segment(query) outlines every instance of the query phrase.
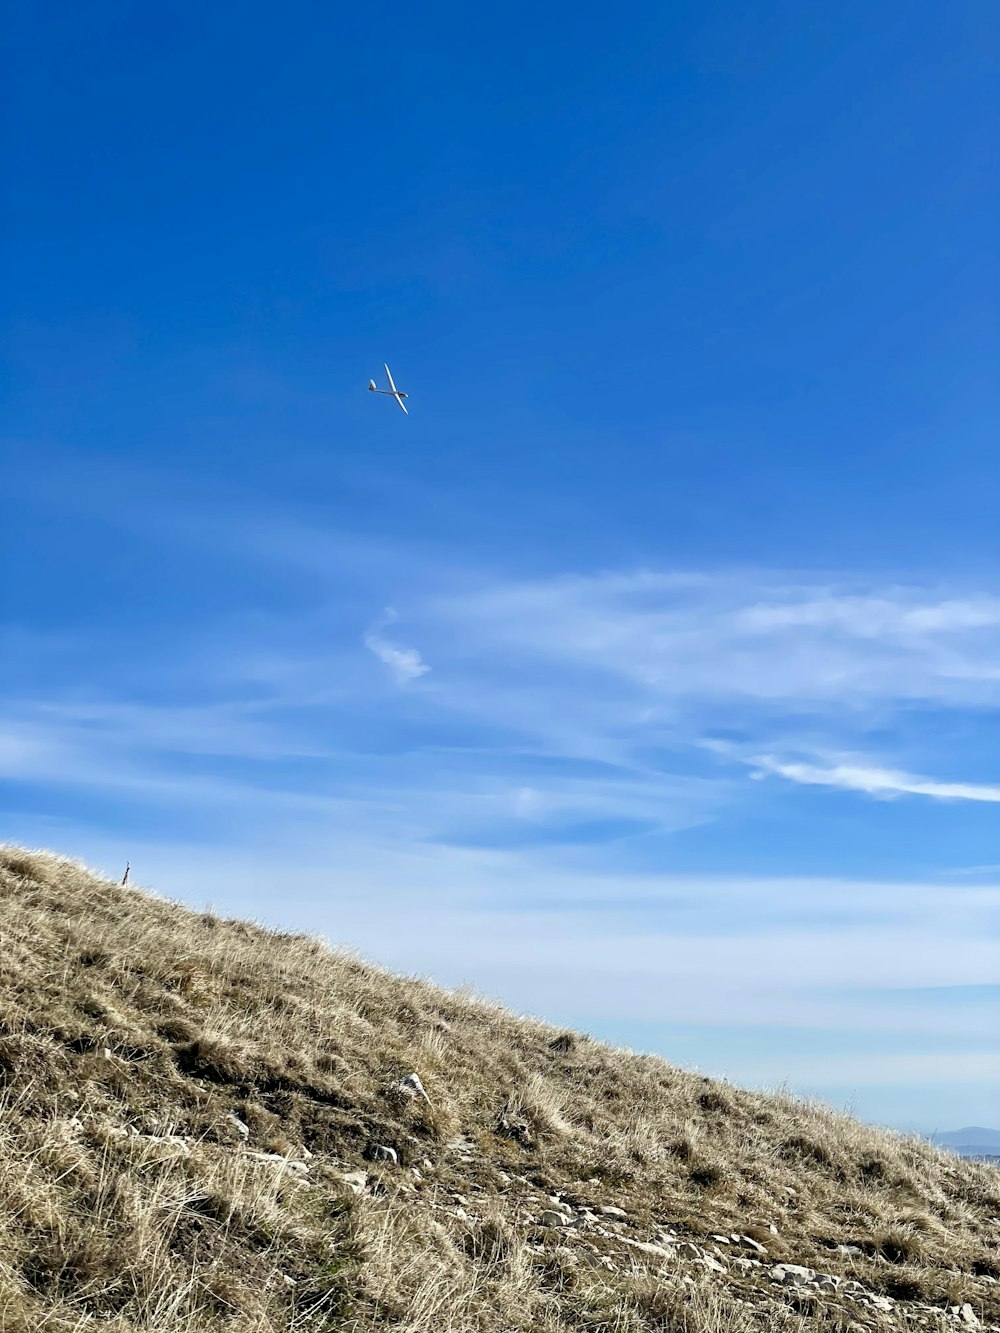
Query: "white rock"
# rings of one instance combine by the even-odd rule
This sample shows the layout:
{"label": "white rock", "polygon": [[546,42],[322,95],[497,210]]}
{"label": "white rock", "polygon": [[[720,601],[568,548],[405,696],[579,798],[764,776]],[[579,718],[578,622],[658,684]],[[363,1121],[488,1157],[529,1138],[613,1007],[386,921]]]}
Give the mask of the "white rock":
{"label": "white rock", "polygon": [[894,1306],[893,1301],[889,1298],[881,1295],[873,1294],[869,1294],[868,1299],[869,1304],[874,1308],[886,1313],[892,1312]]}
{"label": "white rock", "polygon": [[695,1258],[701,1258],[704,1252],[696,1245],[692,1242],[688,1241],[681,1241],[677,1248],[678,1254],[684,1257]]}
{"label": "white rock", "polygon": [[566,1214],[553,1209],[546,1209],[541,1214],[539,1218],[539,1224],[548,1227],[565,1227],[569,1225],[571,1220]]}
{"label": "white rock", "polygon": [[711,1233],[708,1238],[720,1244],[728,1246],[731,1242],[730,1237],[715,1233]]}
{"label": "white rock", "polygon": [[373,1161],[386,1162],[394,1164],[398,1164],[398,1154],[396,1150],[390,1147],[383,1145],[377,1145],[373,1150],[372,1155]]}
{"label": "white rock", "polygon": [[628,1215],[625,1210],[614,1206],[603,1206],[598,1210],[601,1216],[615,1219],[626,1220]]}
{"label": "white rock", "polygon": [[770,1271],[770,1280],[789,1285],[805,1285],[815,1277],[815,1271],[810,1268],[801,1265],[787,1264],[777,1264]]}
{"label": "white rock", "polygon": [[714,1272],[723,1273],[727,1271],[724,1265],[710,1256],[706,1255],[696,1262],[698,1262],[707,1269]]}
{"label": "white rock", "polygon": [[617,1237],[619,1242],[631,1248],[663,1260],[674,1259],[676,1252],[655,1243],[638,1241],[627,1237]]}
{"label": "white rock", "polygon": [[426,1092],[418,1075],[415,1071],[401,1078],[399,1085],[403,1090],[413,1096],[421,1098],[430,1105],[430,1099]]}
{"label": "white rock", "polygon": [[745,1247],[749,1248],[755,1252],[761,1254],[766,1253],[765,1247],[757,1241],[751,1237],[745,1235],[738,1238],[741,1244]]}
{"label": "white rock", "polygon": [[344,1173],[341,1178],[346,1185],[356,1194],[361,1195],[365,1193],[368,1179],[366,1171],[361,1170]]}
{"label": "white rock", "polygon": [[776,1236],[779,1234],[777,1226],[773,1222],[769,1224],[768,1229],[770,1233]]}
{"label": "white rock", "polygon": [[961,1305],[958,1312],[958,1318],[968,1326],[973,1327],[979,1327],[980,1322],[971,1305],[967,1302]]}
{"label": "white rock", "polygon": [[240,1138],[245,1141],[249,1138],[250,1131],[247,1125],[233,1113],[228,1113],[227,1118],[231,1124],[236,1130]]}

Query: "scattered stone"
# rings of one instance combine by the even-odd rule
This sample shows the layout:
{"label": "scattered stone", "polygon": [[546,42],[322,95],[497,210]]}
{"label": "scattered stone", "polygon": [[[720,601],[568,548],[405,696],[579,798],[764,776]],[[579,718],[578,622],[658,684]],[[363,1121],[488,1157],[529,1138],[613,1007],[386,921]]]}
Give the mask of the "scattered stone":
{"label": "scattered stone", "polygon": [[874,1308],[886,1313],[890,1313],[894,1308],[894,1303],[891,1298],[876,1294],[870,1293],[867,1298],[870,1305]]}
{"label": "scattered stone", "polygon": [[599,1208],[599,1215],[613,1219],[626,1220],[628,1215],[625,1210],[614,1206],[604,1206]]}
{"label": "scattered stone", "polygon": [[813,1285],[822,1288],[831,1288],[835,1289],[841,1285],[843,1279],[836,1276],[824,1274],[817,1274],[813,1281]]}
{"label": "scattered stone", "polygon": [[250,1133],[249,1127],[238,1117],[232,1113],[228,1113],[227,1118],[238,1134],[240,1138],[244,1141],[248,1140]]}
{"label": "scattered stone", "polygon": [[385,1162],[393,1164],[398,1164],[398,1154],[395,1149],[384,1145],[376,1145],[372,1152],[372,1158],[374,1161]]}
{"label": "scattered stone", "polygon": [[703,1257],[703,1251],[691,1241],[683,1241],[678,1245],[677,1250],[678,1254],[684,1257],[693,1258],[699,1258]]}
{"label": "scattered stone", "polygon": [[969,1327],[980,1327],[980,1322],[971,1305],[967,1302],[961,1305],[958,1310],[958,1318]]}
{"label": "scattered stone", "polygon": [[765,1247],[760,1243],[751,1237],[744,1235],[738,1238],[740,1243],[745,1247],[749,1248],[755,1252],[761,1254],[767,1253]]}
{"label": "scattered stone", "polygon": [[352,1172],[344,1173],[341,1178],[348,1188],[352,1190],[355,1194],[362,1195],[366,1192],[368,1177],[366,1172],[362,1170],[358,1170]]}
{"label": "scattered stone", "polygon": [[856,1255],[861,1253],[860,1247],[846,1244],[838,1244],[836,1248],[836,1252],[846,1256]]}
{"label": "scattered stone", "polygon": [[570,1225],[571,1218],[565,1214],[553,1209],[546,1209],[541,1214],[539,1218],[539,1225],[550,1227],[565,1227]]}
{"label": "scattered stone", "polygon": [[815,1271],[805,1266],[792,1264],[777,1264],[770,1271],[770,1280],[787,1285],[806,1285],[816,1276]]}
{"label": "scattered stone", "polygon": [[711,1271],[719,1273],[724,1273],[727,1271],[725,1266],[716,1259],[708,1255],[703,1255],[697,1262],[702,1266]]}
{"label": "scattered stone", "polygon": [[303,1176],[308,1173],[309,1168],[307,1162],[287,1158],[279,1154],[252,1151],[242,1154],[262,1162],[278,1166],[292,1175]]}
{"label": "scattered stone", "polygon": [[711,1233],[709,1239],[728,1246],[731,1242],[730,1237],[715,1233]]}
{"label": "scattered stone", "polygon": [[423,1086],[418,1074],[414,1071],[401,1079],[398,1086],[410,1095],[422,1099],[431,1105],[430,1099]]}
{"label": "scattered stone", "polygon": [[769,1224],[768,1229],[771,1234],[776,1236],[779,1234],[777,1226],[773,1222]]}
{"label": "scattered stone", "polygon": [[668,1260],[675,1258],[675,1251],[654,1243],[638,1241],[627,1237],[618,1237],[619,1242],[639,1251],[660,1259]]}

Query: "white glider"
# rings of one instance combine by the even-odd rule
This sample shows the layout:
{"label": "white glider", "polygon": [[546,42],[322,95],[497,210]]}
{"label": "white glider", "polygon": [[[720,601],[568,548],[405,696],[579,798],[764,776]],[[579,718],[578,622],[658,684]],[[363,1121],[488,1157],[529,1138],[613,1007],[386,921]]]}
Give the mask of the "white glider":
{"label": "white glider", "polygon": [[377,388],[374,380],[370,380],[368,388],[371,391],[394,397],[404,414],[408,414],[407,409],[402,400],[409,396],[404,392],[397,390],[387,365],[384,365],[390,386],[390,390],[382,390]]}

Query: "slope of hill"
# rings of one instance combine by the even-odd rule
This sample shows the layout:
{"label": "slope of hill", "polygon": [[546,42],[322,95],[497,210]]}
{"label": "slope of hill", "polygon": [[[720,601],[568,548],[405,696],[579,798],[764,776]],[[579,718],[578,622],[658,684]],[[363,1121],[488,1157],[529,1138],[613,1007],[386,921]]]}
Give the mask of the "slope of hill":
{"label": "slope of hill", "polygon": [[935,1133],[931,1136],[933,1141],[941,1145],[949,1146],[954,1148],[972,1144],[989,1147],[994,1151],[1000,1152],[1000,1130],[981,1127],[967,1127],[959,1130]]}
{"label": "slope of hill", "polygon": [[400,1329],[400,1333],[609,1333],[901,1329],[1000,1326],[1000,1171],[784,1097],[755,1094],[511,1014],[494,1004],[386,973],[313,940],[195,911],[103,880],[59,857],[5,848],[0,855],[0,1322],[3,1333],[155,1330],[159,1332]]}

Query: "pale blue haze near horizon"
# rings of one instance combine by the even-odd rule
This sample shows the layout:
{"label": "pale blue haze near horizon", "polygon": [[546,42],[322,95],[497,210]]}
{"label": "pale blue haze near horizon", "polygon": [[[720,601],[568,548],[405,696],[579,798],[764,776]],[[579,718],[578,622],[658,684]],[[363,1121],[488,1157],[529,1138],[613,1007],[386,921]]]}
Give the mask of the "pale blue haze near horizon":
{"label": "pale blue haze near horizon", "polygon": [[[496,995],[510,1006],[740,1082],[819,1097],[874,1121],[927,1131],[1000,1120],[1000,484],[997,466],[1000,14],[985,4],[638,3],[632,6],[416,6],[47,4],[13,0],[5,30],[4,571],[2,837],[66,853],[190,903],[321,933],[390,967]],[[409,397],[410,417],[365,389],[386,360]]]}

